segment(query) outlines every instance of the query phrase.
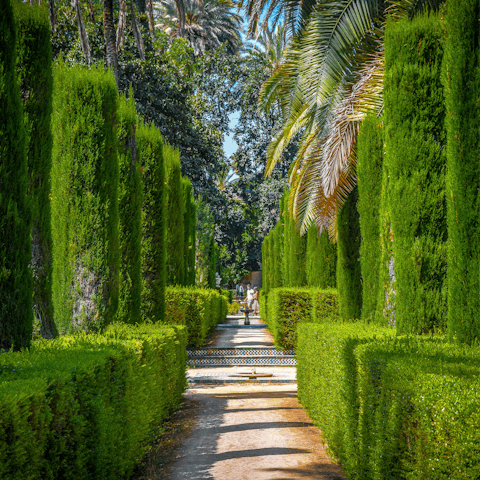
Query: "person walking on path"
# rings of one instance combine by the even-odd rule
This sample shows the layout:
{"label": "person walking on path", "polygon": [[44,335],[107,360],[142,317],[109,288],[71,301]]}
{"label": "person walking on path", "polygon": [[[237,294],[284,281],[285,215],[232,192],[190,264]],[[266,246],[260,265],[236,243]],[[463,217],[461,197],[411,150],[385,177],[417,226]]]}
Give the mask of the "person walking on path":
{"label": "person walking on path", "polygon": [[253,291],[254,291],[253,295],[253,299],[252,308],[254,311],[254,315],[259,315],[259,293],[257,287],[254,287]]}
{"label": "person walking on path", "polygon": [[254,290],[252,289],[250,284],[248,284],[247,289],[247,303],[248,309],[251,309],[252,307]]}
{"label": "person walking on path", "polygon": [[242,299],[244,296],[244,289],[243,285],[240,285],[239,288],[239,295]]}

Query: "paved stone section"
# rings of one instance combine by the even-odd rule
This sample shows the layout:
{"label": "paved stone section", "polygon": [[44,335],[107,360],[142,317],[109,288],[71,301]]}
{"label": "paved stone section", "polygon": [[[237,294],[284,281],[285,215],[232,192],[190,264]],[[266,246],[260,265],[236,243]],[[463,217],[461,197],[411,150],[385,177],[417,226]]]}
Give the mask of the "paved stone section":
{"label": "paved stone section", "polygon": [[181,446],[172,470],[171,480],[270,480],[299,479],[346,480],[341,467],[335,464],[327,454],[318,429],[314,427],[297,402],[296,395],[296,385],[252,385],[239,384],[228,386],[199,386],[188,390],[187,395],[200,402],[199,416],[191,435]]}
{"label": "paved stone section", "polygon": [[[251,366],[212,367],[211,368],[201,367],[203,368],[188,369],[187,376],[187,380],[189,384],[228,383],[250,382],[265,383],[296,383],[296,367],[287,367],[255,366]],[[234,376],[240,373],[253,375],[253,368],[256,374],[271,374],[273,377],[258,377],[254,380],[247,378],[245,379]]]}

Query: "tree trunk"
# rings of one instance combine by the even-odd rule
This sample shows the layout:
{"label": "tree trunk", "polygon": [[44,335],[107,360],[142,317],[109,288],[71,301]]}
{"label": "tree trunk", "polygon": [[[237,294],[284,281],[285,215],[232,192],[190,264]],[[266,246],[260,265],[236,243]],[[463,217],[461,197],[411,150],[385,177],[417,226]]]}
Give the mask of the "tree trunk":
{"label": "tree trunk", "polygon": [[106,59],[107,67],[112,67],[114,72],[115,79],[118,87],[118,66],[116,44],[116,35],[113,18],[113,0],[103,0],[103,15],[104,33],[106,48]]}
{"label": "tree trunk", "polygon": [[179,36],[184,39],[185,33],[185,6],[183,0],[175,0],[179,24]]}
{"label": "tree trunk", "polygon": [[155,40],[155,29],[153,11],[153,0],[148,0],[146,1],[147,5],[147,14],[149,23],[149,27],[152,39],[153,40]]}
{"label": "tree trunk", "polygon": [[117,56],[120,49],[124,43],[124,32],[126,24],[126,15],[127,15],[126,11],[127,7],[126,0],[120,0],[119,10],[119,14],[117,30],[116,35],[116,40]]}
{"label": "tree trunk", "polygon": [[55,4],[54,1],[56,0],[48,0],[48,9],[50,24],[52,34],[55,30],[56,20]]}
{"label": "tree trunk", "polygon": [[132,0],[130,0],[131,15],[132,27],[135,39],[139,53],[140,58],[145,61],[145,53],[143,40],[135,12],[135,8]]}
{"label": "tree trunk", "polygon": [[86,58],[87,64],[91,64],[89,41],[82,15],[81,8],[79,0],[72,0],[72,7],[75,9],[78,27],[82,50]]}

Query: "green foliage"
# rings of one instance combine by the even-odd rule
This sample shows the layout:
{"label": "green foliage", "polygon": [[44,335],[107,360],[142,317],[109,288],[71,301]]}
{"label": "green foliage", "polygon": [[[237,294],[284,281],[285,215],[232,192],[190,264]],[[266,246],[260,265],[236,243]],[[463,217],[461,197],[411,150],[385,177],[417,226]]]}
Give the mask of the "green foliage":
{"label": "green foliage", "polygon": [[181,175],[180,155],[178,150],[167,144],[163,144],[163,156],[165,164],[165,237],[166,259],[166,281],[167,285],[184,285],[185,281],[185,270],[184,243],[185,239],[184,222],[185,209]]}
{"label": "green foliage", "polygon": [[119,233],[120,267],[119,307],[117,318],[120,322],[136,324],[141,323],[142,277],[142,220],[143,182],[141,170],[142,162],[136,139],[136,132],[138,125],[137,115],[132,95],[128,100],[122,95],[119,102],[117,131],[118,139],[119,183],[118,195],[119,199]]}
{"label": "green foliage", "polygon": [[27,155],[28,159],[29,181],[28,192],[32,208],[32,252],[31,263],[33,274],[33,307],[35,322],[40,334],[46,337],[55,336],[52,299],[52,255],[50,192],[51,188],[50,177],[52,158],[52,136],[50,126],[52,110],[52,53],[50,37],[50,25],[46,5],[30,5],[19,2],[13,2],[15,18],[18,31],[17,58],[17,75],[19,80],[29,140]]}
{"label": "green foliage", "polygon": [[212,289],[216,287],[216,276],[217,268],[218,250],[218,246],[215,241],[214,232],[214,228],[212,228],[212,233],[210,237],[210,241],[209,250],[210,254],[208,260],[208,269],[207,273],[208,277],[208,284],[207,282],[208,287]]}
{"label": "green foliage", "polygon": [[228,297],[214,289],[210,289],[190,287],[168,286],[166,290],[166,311],[165,322],[169,324],[179,324],[186,325],[188,330],[188,346],[201,346],[205,341],[208,334],[216,324],[224,320],[228,310]]}
{"label": "green foliage", "polygon": [[196,275],[195,283],[198,287],[208,287],[211,256],[214,254],[213,250],[214,240],[212,237],[214,233],[214,219],[209,206],[201,197],[197,202],[196,206],[197,216],[196,232],[197,244],[195,264],[196,268],[195,276]]}
{"label": "green foliage", "polygon": [[382,170],[384,143],[383,138],[383,122],[377,118],[375,114],[370,114],[362,121],[357,141],[357,153],[358,203],[357,207],[360,218],[361,241],[360,252],[361,271],[363,284],[362,295],[362,319],[373,322],[376,314],[380,283],[381,254],[380,235],[380,221],[379,216],[380,208],[382,177]]}
{"label": "green foliage", "polygon": [[339,321],[337,293],[334,289],[302,288],[274,288],[267,295],[262,292],[260,298],[260,306],[262,318],[268,325],[269,329],[274,337],[276,346],[283,349],[295,349],[297,342],[297,328],[299,323],[308,322],[318,323]]}
{"label": "green foliage", "polygon": [[144,189],[143,194],[142,217],[142,314],[143,322],[162,322],[165,317],[165,222],[166,217],[165,208],[165,176],[164,159],[162,154],[163,148],[163,143],[160,131],[152,125],[140,124],[137,133],[137,145],[142,163]]}
{"label": "green foliage", "polygon": [[16,354],[0,355],[0,370],[2,377],[0,388],[0,431],[3,439],[0,451],[0,477],[5,480],[22,478],[69,479],[129,479],[135,465],[146,451],[150,429],[164,420],[179,403],[185,387],[186,331],[184,327],[171,328],[148,325],[133,327],[123,324],[116,324],[108,327],[105,335],[87,335],[65,336],[55,340],[34,342],[32,350]]}
{"label": "green foliage", "polygon": [[362,309],[362,291],[360,257],[361,236],[360,231],[359,215],[357,210],[358,194],[358,190],[356,187],[350,194],[345,203],[339,212],[337,218],[338,239],[337,244],[337,285],[339,296],[339,305],[341,317],[346,320],[360,318]]}
{"label": "green foliage", "polygon": [[191,183],[188,178],[182,178],[182,187],[185,207],[184,216],[184,262],[185,272],[184,277],[185,281],[185,285],[195,285],[195,264],[196,242],[196,211],[194,198],[192,196]]}
{"label": "green foliage", "polygon": [[479,0],[459,0],[454,2],[450,1],[446,3],[444,17],[446,36],[443,72],[443,83],[445,88],[447,145],[447,168],[446,181],[447,185],[448,259],[448,332],[450,337],[469,343],[480,336],[480,278],[478,274],[480,267],[480,166],[478,159],[480,132],[479,94],[480,76],[479,42],[480,34],[478,20]]}
{"label": "green foliage", "polygon": [[283,262],[282,260],[283,256],[284,242],[283,232],[284,232],[283,220],[281,217],[278,222],[273,231],[273,253],[272,257],[273,261],[273,273],[272,288],[277,288],[283,286],[282,269]]}
{"label": "green foliage", "polygon": [[55,82],[53,112],[52,216],[55,220],[52,225],[53,251],[53,280],[52,287],[56,328],[62,334],[80,330],[89,331],[98,331],[113,320],[117,312],[119,272],[118,217],[118,169],[116,129],[118,96],[113,75],[100,68],[69,67],[58,63],[54,73]]}
{"label": "green foliage", "polygon": [[16,73],[16,59],[17,31],[10,0],[1,0],[0,7],[2,14],[0,20],[0,192],[0,336],[0,349],[21,348],[30,345],[33,324],[32,303],[32,274],[29,266],[31,251],[31,214],[30,203],[27,197],[28,179],[28,168],[26,152],[27,142],[23,119],[23,113]]}
{"label": "green foliage", "polygon": [[447,244],[446,202],[445,195],[445,173],[446,169],[445,146],[446,141],[444,96],[440,78],[443,50],[443,34],[440,19],[433,15],[419,15],[412,21],[405,19],[396,23],[390,20],[387,24],[385,43],[385,77],[384,94],[386,129],[386,148],[385,161],[389,174],[389,208],[391,215],[396,283],[396,320],[399,333],[418,333],[445,327],[447,312],[446,294]]}
{"label": "green foliage", "polygon": [[306,275],[307,285],[311,287],[332,288],[336,288],[336,269],[337,259],[336,244],[330,241],[327,231],[323,231],[319,236],[317,226],[313,225],[309,229],[307,235],[306,260]]}

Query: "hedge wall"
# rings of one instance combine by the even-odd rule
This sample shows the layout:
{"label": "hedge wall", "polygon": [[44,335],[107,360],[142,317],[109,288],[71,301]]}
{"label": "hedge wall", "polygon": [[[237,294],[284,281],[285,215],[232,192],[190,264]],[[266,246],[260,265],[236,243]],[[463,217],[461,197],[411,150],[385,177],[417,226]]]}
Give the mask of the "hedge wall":
{"label": "hedge wall", "polygon": [[330,241],[327,230],[318,235],[318,228],[313,224],[309,229],[307,235],[306,260],[306,279],[307,285],[311,287],[332,288],[336,288],[336,277],[337,249],[336,245]]}
{"label": "hedge wall", "polygon": [[53,251],[53,281],[52,285],[55,321],[59,333],[64,334],[77,330],[98,331],[112,321],[116,315],[118,302],[119,256],[118,233],[118,169],[116,129],[118,97],[113,73],[94,67],[68,66],[59,64],[54,71],[55,82],[52,127],[53,139],[52,190],[52,216],[55,220],[52,225]]}
{"label": "hedge wall", "polygon": [[358,189],[359,196],[357,208],[360,216],[360,228],[361,236],[360,257],[362,281],[362,320],[373,321],[376,315],[379,291],[381,251],[380,238],[380,221],[379,217],[381,196],[382,170],[384,143],[383,136],[383,122],[374,114],[370,114],[362,121],[357,141],[357,167]]}
{"label": "hedge wall", "polygon": [[351,193],[337,215],[337,228],[338,232],[337,249],[337,284],[339,299],[340,316],[346,320],[360,318],[362,309],[362,287],[361,276],[360,255],[361,235],[360,230],[359,215],[357,210],[358,194],[358,190],[356,187]]}
{"label": "hedge wall", "polygon": [[191,181],[187,178],[182,178],[182,185],[185,209],[184,214],[184,262],[185,274],[184,272],[185,285],[195,285],[195,264],[196,242],[196,213],[195,202],[192,194]]}
{"label": "hedge wall", "polygon": [[447,216],[449,238],[448,247],[448,331],[451,338],[470,343],[476,338],[480,338],[480,277],[478,273],[480,269],[480,163],[477,155],[480,150],[480,29],[478,21],[480,10],[480,0],[458,0],[447,2],[444,11],[444,24],[446,31],[445,53],[443,71],[443,83],[445,88],[447,145]]}
{"label": "hedge wall", "polygon": [[65,336],[55,340],[36,342],[28,353],[0,355],[0,371],[2,375],[0,386],[0,434],[2,441],[0,452],[0,477],[5,480],[22,478],[41,479],[96,479],[107,480],[130,479],[134,467],[145,453],[152,428],[167,417],[179,403],[186,386],[185,374],[186,356],[186,331],[184,327],[162,327],[151,325],[132,326],[117,324],[109,327],[104,336],[96,335]]}
{"label": "hedge wall", "polygon": [[185,269],[184,246],[185,233],[184,228],[184,216],[185,212],[184,197],[182,186],[180,155],[179,151],[168,144],[164,144],[163,149],[163,153],[165,164],[165,219],[166,271],[166,279],[167,285],[185,285]]}
{"label": "hedge wall", "polygon": [[144,183],[142,213],[142,317],[144,322],[162,322],[165,317],[165,204],[164,198],[165,192],[165,171],[162,151],[163,143],[160,131],[152,125],[147,125],[140,123],[137,132],[137,146],[141,156]]}
{"label": "hedge wall", "polygon": [[445,147],[446,142],[444,93],[441,83],[441,68],[443,53],[443,34],[440,19],[433,15],[418,15],[412,21],[405,19],[396,23],[390,19],[387,23],[385,42],[385,73],[384,96],[386,127],[386,147],[385,162],[388,166],[390,178],[390,196],[389,209],[391,213],[397,294],[396,299],[396,325],[399,333],[418,333],[446,327],[447,306],[446,302],[447,236],[445,188],[445,172],[446,168]]}
{"label": "hedge wall", "polygon": [[283,243],[284,241],[283,236],[284,228],[283,224],[283,220],[281,217],[279,221],[273,231],[273,253],[272,257],[273,263],[272,288],[277,288],[283,285],[282,267],[283,251],[284,247]]}
{"label": "hedge wall", "polygon": [[16,75],[16,59],[17,31],[10,0],[0,0],[0,9],[2,13],[0,17],[0,190],[0,334],[0,349],[21,348],[30,345],[33,324],[32,303],[32,275],[29,265],[31,258],[31,217],[30,202],[27,197],[28,177],[28,169],[26,151],[27,142],[23,119],[23,112]]}
{"label": "hedge wall", "polygon": [[297,366],[298,395],[301,402],[316,425],[321,429],[330,450],[342,463],[348,478],[365,479],[476,479],[480,472],[480,453],[477,446],[480,438],[479,348],[459,348],[447,343],[443,337],[423,337],[395,338],[393,328],[360,324],[344,325],[313,325],[304,323],[298,327]]}
{"label": "hedge wall", "polygon": [[46,4],[41,6],[13,1],[16,25],[18,29],[17,60],[17,75],[19,80],[29,140],[28,153],[29,186],[28,191],[32,208],[32,249],[31,264],[33,275],[33,307],[36,331],[46,337],[52,337],[56,334],[53,316],[52,293],[52,249],[50,195],[51,186],[50,177],[52,158],[52,137],[50,125],[52,110],[52,51],[50,37],[50,26]]}
{"label": "hedge wall", "polygon": [[142,277],[142,215],[143,193],[143,181],[140,167],[142,162],[136,139],[136,133],[138,122],[133,95],[130,91],[130,98],[121,97],[119,102],[117,135],[119,143],[118,148],[119,170],[119,232],[120,266],[119,306],[117,318],[120,322],[136,324],[141,323]]}

